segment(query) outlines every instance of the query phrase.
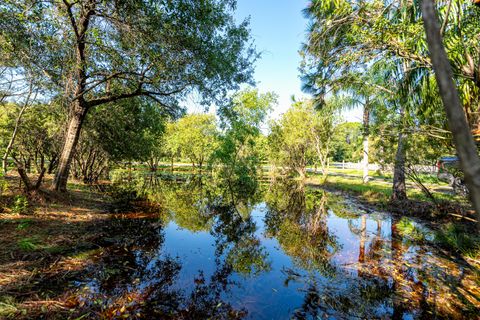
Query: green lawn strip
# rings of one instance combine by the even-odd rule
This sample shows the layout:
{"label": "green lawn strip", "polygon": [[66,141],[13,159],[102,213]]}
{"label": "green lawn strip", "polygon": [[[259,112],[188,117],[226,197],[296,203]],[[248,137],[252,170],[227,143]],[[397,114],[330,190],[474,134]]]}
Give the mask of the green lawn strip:
{"label": "green lawn strip", "polygon": [[[361,176],[356,177],[352,176],[346,177],[334,175],[331,175],[327,177],[326,185],[335,189],[350,191],[361,194],[367,201],[376,201],[387,202],[392,194],[392,187],[391,183],[386,183],[382,181],[371,180],[366,184],[363,183]],[[419,188],[407,188],[407,194],[410,199],[424,201],[429,201],[429,199]],[[448,201],[460,201],[461,199],[456,195],[430,190],[436,199]],[[320,183],[321,179],[324,179],[320,176],[311,177],[315,180],[313,181]],[[442,185],[436,185],[430,184],[426,187],[439,187]]]}

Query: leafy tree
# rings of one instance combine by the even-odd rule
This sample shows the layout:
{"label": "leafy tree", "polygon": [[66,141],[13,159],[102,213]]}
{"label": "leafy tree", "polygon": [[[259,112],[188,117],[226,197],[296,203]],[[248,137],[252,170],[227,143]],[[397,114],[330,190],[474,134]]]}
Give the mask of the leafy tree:
{"label": "leafy tree", "polygon": [[[24,109],[19,123],[18,106],[11,104],[5,107],[6,113],[6,117],[0,125],[5,131],[5,141],[10,147],[9,153],[14,160],[15,165],[28,191],[40,187],[45,173],[52,173],[58,162],[58,158],[61,147],[59,141],[62,134],[62,124],[64,120],[63,113],[63,105],[56,103],[50,105],[40,104],[31,105],[28,109]],[[37,182],[32,184],[27,174],[35,171],[38,175]],[[15,139],[12,140],[11,132],[14,132]]]}
{"label": "leafy tree", "polygon": [[235,7],[235,0],[211,0],[203,1],[183,0],[152,2],[133,0],[112,2],[95,0],[61,1],[10,0],[0,5],[0,41],[2,48],[2,66],[14,67],[18,74],[27,69],[34,70],[44,81],[46,90],[62,94],[69,103],[69,122],[58,170],[54,183],[55,189],[65,191],[70,167],[85,118],[95,107],[109,103],[136,97],[153,100],[157,106],[166,112],[176,115],[179,111],[178,102],[193,90],[200,93],[205,103],[216,101],[224,96],[227,90],[236,88],[238,84],[249,80],[252,72],[251,63],[256,54],[247,44],[249,39],[248,22],[235,23],[232,13]]}
{"label": "leafy tree", "polygon": [[306,167],[310,160],[314,158],[314,163],[320,163],[324,174],[326,175],[328,166],[328,160],[330,156],[330,149],[331,139],[333,135],[333,128],[334,118],[328,107],[324,107],[322,111],[316,111],[313,107],[312,101],[298,101],[293,103],[292,107],[277,121],[272,123],[270,130],[269,141],[271,162],[282,167],[296,171],[302,178],[305,177]]}
{"label": "leafy tree", "polygon": [[[441,29],[437,19],[433,1],[423,0],[421,5],[430,56],[444,106],[460,160],[461,167],[465,174],[465,181],[470,193],[470,198],[478,217],[480,217],[480,160],[479,155],[463,111],[459,93],[454,81],[452,68],[442,41]],[[480,227],[480,219],[478,219],[477,226]]]}
{"label": "leafy tree", "polygon": [[[356,1],[344,0],[342,1],[312,1],[306,11],[312,22],[308,41],[304,49],[305,57],[303,65],[305,87],[314,94],[321,103],[327,94],[349,89],[360,84],[370,89],[386,93],[384,100],[392,107],[389,112],[398,113],[399,117],[394,117],[398,127],[397,144],[393,190],[394,198],[405,198],[405,151],[407,132],[422,122],[431,122],[430,116],[436,113],[438,99],[435,98],[437,87],[432,78],[432,63],[428,56],[427,42],[423,31],[422,16],[416,3],[402,0],[394,5],[380,1],[362,2],[360,6]],[[464,110],[470,126],[475,127],[478,120],[473,114],[478,107],[479,99],[478,82],[474,71],[478,66],[478,40],[474,36],[480,29],[478,11],[458,1],[438,2],[439,11],[442,21],[441,32],[444,36],[448,54],[454,70]]]}
{"label": "leafy tree", "polygon": [[230,107],[219,110],[222,122],[223,131],[219,139],[219,146],[215,153],[215,163],[219,165],[215,174],[228,185],[232,193],[253,193],[257,186],[257,179],[261,158],[261,152],[257,146],[258,140],[261,134],[260,127],[265,120],[269,112],[277,100],[277,95],[271,92],[261,93],[256,89],[247,89],[238,92],[232,97]]}
{"label": "leafy tree", "polygon": [[172,149],[179,151],[182,157],[189,159],[195,169],[196,165],[201,169],[204,164],[211,159],[213,153],[217,146],[218,133],[215,116],[210,114],[191,114],[181,118],[174,124],[170,134],[168,136],[169,141],[168,142]]}
{"label": "leafy tree", "polygon": [[355,122],[348,122],[337,125],[334,129],[334,133],[332,139],[332,157],[333,161],[338,161],[357,162],[361,160],[362,154],[362,124]]}
{"label": "leafy tree", "polygon": [[130,102],[122,101],[102,106],[96,109],[87,117],[83,136],[79,140],[77,150],[74,156],[73,171],[75,177],[80,178],[85,182],[96,182],[102,174],[107,175],[111,164],[125,161],[129,162],[136,161],[147,161],[156,148],[163,134],[165,125],[165,115],[154,105],[139,99],[132,99]]}

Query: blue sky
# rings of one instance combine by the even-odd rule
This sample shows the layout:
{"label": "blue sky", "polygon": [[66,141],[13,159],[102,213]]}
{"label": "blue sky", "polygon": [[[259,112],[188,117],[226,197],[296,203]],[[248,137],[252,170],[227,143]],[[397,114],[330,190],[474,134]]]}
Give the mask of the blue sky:
{"label": "blue sky", "polygon": [[[246,18],[250,17],[250,23],[251,35],[257,51],[261,53],[261,58],[256,61],[254,78],[261,92],[272,91],[279,95],[279,104],[272,113],[271,118],[277,118],[291,106],[291,96],[294,95],[299,98],[308,96],[301,92],[301,82],[298,69],[301,61],[299,51],[306,38],[306,32],[308,20],[303,17],[302,11],[308,4],[309,0],[237,0],[237,6],[236,17],[239,22]],[[361,121],[361,115],[360,110],[353,110],[343,115],[345,120],[352,121]],[[190,105],[188,109],[192,112],[202,112],[203,107]],[[211,108],[209,112],[215,112]]]}
{"label": "blue sky", "polygon": [[273,114],[275,118],[290,106],[292,94],[298,97],[302,96],[298,67],[301,59],[298,53],[305,38],[307,21],[303,16],[301,11],[306,7],[308,1],[300,0],[238,0],[238,4],[236,16],[239,20],[250,16],[251,34],[257,49],[261,54],[261,58],[256,63],[255,79],[258,87],[261,91],[275,91],[279,96],[279,104]]}

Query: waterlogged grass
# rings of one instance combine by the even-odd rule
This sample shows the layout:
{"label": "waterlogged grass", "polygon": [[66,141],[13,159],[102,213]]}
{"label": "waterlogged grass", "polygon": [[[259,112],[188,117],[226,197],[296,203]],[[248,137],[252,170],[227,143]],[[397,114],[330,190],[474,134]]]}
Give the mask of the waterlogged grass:
{"label": "waterlogged grass", "polygon": [[405,217],[404,216],[396,226],[399,231],[401,235],[409,241],[416,243],[420,243],[425,241],[426,240],[426,236],[425,231],[420,229],[411,219]]}

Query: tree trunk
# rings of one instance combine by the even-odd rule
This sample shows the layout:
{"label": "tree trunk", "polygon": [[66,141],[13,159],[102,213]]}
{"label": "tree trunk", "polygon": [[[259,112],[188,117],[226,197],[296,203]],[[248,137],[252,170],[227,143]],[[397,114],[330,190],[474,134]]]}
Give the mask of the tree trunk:
{"label": "tree trunk", "polygon": [[421,7],[429,52],[439,89],[446,113],[449,125],[460,161],[460,165],[465,175],[465,182],[468,189],[470,198],[477,215],[477,226],[480,227],[480,160],[476,146],[469,128],[457,89],[454,82],[452,69],[445,50],[440,32],[440,28],[433,0],[422,0]]}
{"label": "tree trunk", "polygon": [[296,168],[296,170],[299,175],[301,179],[305,179],[306,175],[306,167],[304,166],[300,166]]}
{"label": "tree trunk", "polygon": [[30,87],[29,92],[24,104],[21,109],[17,117],[12,135],[10,140],[7,146],[2,161],[3,159],[2,164],[3,172],[6,173],[7,171],[7,165],[8,157],[14,144],[20,125],[22,117],[26,109],[28,108],[32,91],[32,85],[30,85]]}
{"label": "tree trunk", "polygon": [[[401,104],[400,109],[400,116],[398,129],[399,131],[398,135],[397,148],[395,157],[394,168],[394,172],[391,201],[402,201],[407,199],[405,177],[406,179],[405,170],[406,155],[405,140],[406,138],[403,132],[403,128],[405,113],[405,108],[403,104]],[[404,72],[406,69],[404,67]]]}
{"label": "tree trunk", "polygon": [[393,201],[402,201],[407,199],[405,177],[405,163],[406,159],[405,138],[404,134],[401,129],[398,136],[398,141],[396,154],[395,159],[394,168],[393,187],[391,199]]}
{"label": "tree trunk", "polygon": [[58,169],[53,184],[53,188],[58,191],[65,192],[66,190],[69,172],[75,149],[78,142],[83,122],[87,113],[87,109],[79,100],[73,103],[73,109],[71,114],[71,118],[69,123],[65,140],[61,155],[59,160]]}
{"label": "tree trunk", "polygon": [[363,158],[362,162],[363,170],[363,183],[368,183],[369,179],[368,173],[369,157],[369,140],[368,142],[369,134],[369,109],[368,102],[367,102],[364,107],[363,114]]}

